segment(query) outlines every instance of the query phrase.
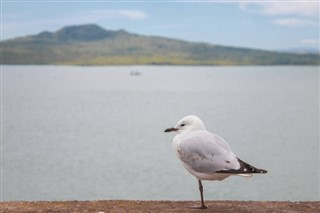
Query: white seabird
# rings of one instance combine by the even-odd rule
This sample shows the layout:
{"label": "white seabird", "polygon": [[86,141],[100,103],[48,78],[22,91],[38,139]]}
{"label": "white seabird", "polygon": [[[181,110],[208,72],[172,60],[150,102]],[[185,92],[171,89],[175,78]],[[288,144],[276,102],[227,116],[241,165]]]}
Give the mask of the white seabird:
{"label": "white seabird", "polygon": [[256,173],[267,173],[266,170],[256,168],[241,160],[233,153],[229,145],[219,136],[207,131],[203,122],[196,116],[190,115],[181,119],[174,127],[166,129],[164,132],[176,132],[176,135],[173,140],[173,148],[181,161],[183,166],[193,175],[198,179],[198,181],[201,199],[201,206],[195,208],[205,209],[207,208],[204,203],[203,194],[203,188],[201,180],[218,180],[220,181],[232,175],[237,175],[247,177],[249,177]]}

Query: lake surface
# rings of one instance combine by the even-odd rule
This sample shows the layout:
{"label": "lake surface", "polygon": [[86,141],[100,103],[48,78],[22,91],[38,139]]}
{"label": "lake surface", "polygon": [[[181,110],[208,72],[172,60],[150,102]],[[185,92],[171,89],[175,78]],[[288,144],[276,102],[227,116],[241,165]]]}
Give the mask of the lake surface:
{"label": "lake surface", "polygon": [[[287,200],[294,201],[319,200],[319,67],[222,67],[144,66],[112,67],[25,66],[2,66],[2,171],[1,200],[100,200],[104,199],[175,200],[199,200],[198,183],[182,166],[172,150],[172,140],[174,135],[163,133],[164,129],[172,126],[185,115],[194,114],[202,118],[208,130],[222,136],[229,144],[238,157],[257,167],[269,170],[268,174],[255,176],[251,178],[231,177],[221,182],[204,181],[205,199],[216,200]],[[129,73],[137,71],[142,74],[134,76]]]}

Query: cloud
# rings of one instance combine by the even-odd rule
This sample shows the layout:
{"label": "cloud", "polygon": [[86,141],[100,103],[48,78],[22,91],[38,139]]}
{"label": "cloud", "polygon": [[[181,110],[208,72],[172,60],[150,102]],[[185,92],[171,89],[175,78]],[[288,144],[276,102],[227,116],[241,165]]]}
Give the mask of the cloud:
{"label": "cloud", "polygon": [[296,1],[290,0],[292,1],[284,1],[274,2],[276,1],[268,2],[264,1],[246,2],[240,2],[239,4],[241,9],[245,11],[256,13],[258,13],[271,16],[278,16],[291,15],[309,17],[315,17],[315,18],[319,16],[319,9],[320,3],[315,1],[302,1],[294,0]]}
{"label": "cloud", "polygon": [[315,45],[319,45],[320,43],[319,39],[308,38],[306,39],[302,39],[301,38],[300,43],[306,45],[311,45],[311,46]]}
{"label": "cloud", "polygon": [[309,26],[318,26],[318,22],[314,20],[309,19],[295,18],[277,18],[272,20],[272,23],[283,26],[302,26],[300,27]]}
{"label": "cloud", "polygon": [[147,14],[142,11],[136,10],[122,9],[120,10],[97,10],[85,11],[81,12],[82,15],[78,17],[81,17],[83,19],[88,19],[97,21],[104,20],[116,19],[123,18],[134,20],[138,20],[145,19],[148,17]]}
{"label": "cloud", "polygon": [[146,19],[147,17],[147,16],[144,12],[140,11],[132,10],[115,10],[117,11],[113,11],[120,16],[121,16],[131,19]]}
{"label": "cloud", "polygon": [[188,30],[190,29],[190,25],[184,24],[164,24],[162,25],[155,26],[159,29],[164,30]]}
{"label": "cloud", "polygon": [[279,2],[274,1],[268,2],[261,0],[262,1],[248,2],[240,2],[239,5],[241,10],[252,13],[255,13],[271,17],[271,23],[282,26],[291,27],[295,26],[296,27],[319,26],[319,9],[320,3],[315,1],[301,1],[297,0],[277,1]]}

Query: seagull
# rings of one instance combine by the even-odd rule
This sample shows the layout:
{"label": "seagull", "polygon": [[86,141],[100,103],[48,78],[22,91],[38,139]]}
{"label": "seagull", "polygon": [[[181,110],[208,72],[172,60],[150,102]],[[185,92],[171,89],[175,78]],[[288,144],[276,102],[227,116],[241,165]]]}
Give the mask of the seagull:
{"label": "seagull", "polygon": [[193,207],[199,209],[205,209],[208,207],[204,204],[202,180],[209,180],[211,181],[216,180],[220,181],[230,176],[235,175],[239,176],[250,177],[254,174],[259,173],[257,174],[267,173],[267,171],[263,169],[259,169],[243,161],[236,156],[224,139],[217,135],[209,132],[200,118],[194,115],[191,115],[184,117],[173,127],[168,128],[163,132],[175,132],[176,134],[173,140],[173,148],[180,160],[182,164],[189,173],[196,177],[198,181],[201,200],[201,206]]}

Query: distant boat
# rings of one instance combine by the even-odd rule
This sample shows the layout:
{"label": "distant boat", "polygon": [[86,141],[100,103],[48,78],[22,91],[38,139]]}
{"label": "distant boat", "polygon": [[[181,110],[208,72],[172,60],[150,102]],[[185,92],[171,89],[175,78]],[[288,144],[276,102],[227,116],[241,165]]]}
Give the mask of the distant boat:
{"label": "distant boat", "polygon": [[131,71],[130,74],[132,76],[140,76],[142,74],[138,71]]}

